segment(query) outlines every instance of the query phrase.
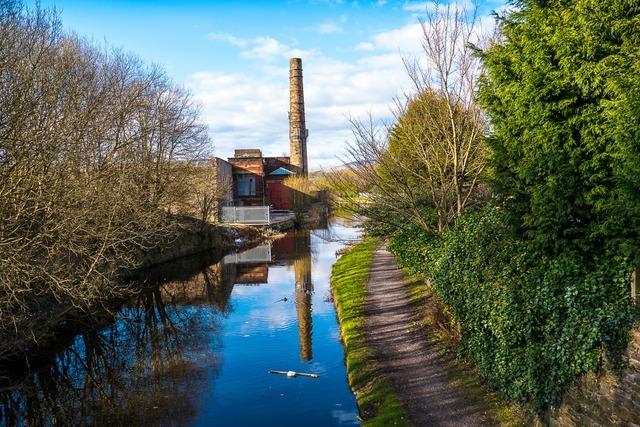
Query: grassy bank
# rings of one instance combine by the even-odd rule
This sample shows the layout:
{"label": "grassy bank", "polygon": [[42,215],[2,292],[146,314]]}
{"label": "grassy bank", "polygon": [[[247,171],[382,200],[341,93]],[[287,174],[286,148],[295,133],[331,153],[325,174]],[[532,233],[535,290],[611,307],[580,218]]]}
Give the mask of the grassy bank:
{"label": "grassy bank", "polygon": [[379,242],[375,239],[366,239],[343,255],[333,266],[332,275],[332,288],[346,353],[346,361],[349,383],[356,396],[365,426],[409,426],[405,412],[391,385],[379,371],[372,352],[367,346],[365,339],[364,313],[367,287],[372,259]]}

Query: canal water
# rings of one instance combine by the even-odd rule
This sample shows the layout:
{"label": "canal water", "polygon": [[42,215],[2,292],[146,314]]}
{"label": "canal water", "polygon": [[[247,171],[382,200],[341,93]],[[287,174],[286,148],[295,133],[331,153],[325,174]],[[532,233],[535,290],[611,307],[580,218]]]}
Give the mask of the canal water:
{"label": "canal water", "polygon": [[[336,259],[336,251],[358,236],[358,230],[342,223],[333,223],[322,229],[292,232],[275,242],[236,254],[209,253],[165,265],[145,274],[146,290],[121,308],[113,321],[101,328],[87,328],[70,339],[65,347],[54,352],[32,371],[18,375],[11,383],[0,386],[0,425],[151,425],[174,426],[359,426],[357,405],[347,383],[343,350],[329,284],[331,268]],[[269,370],[297,371],[318,374],[318,379],[271,374]]]}

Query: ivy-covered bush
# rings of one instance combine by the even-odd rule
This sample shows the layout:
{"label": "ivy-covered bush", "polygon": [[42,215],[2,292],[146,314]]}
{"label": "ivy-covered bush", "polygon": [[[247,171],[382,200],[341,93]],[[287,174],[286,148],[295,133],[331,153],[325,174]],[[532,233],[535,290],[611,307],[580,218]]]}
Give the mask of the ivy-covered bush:
{"label": "ivy-covered bush", "polygon": [[397,230],[389,241],[388,245],[388,249],[398,257],[399,264],[412,274],[423,275],[428,275],[430,267],[437,256],[436,252],[439,248],[438,241],[440,240],[437,234],[426,232],[422,227],[409,225],[407,227]]}
{"label": "ivy-covered bush", "polygon": [[569,249],[551,256],[541,252],[529,242],[516,238],[509,225],[506,213],[495,207],[487,207],[480,211],[466,213],[457,224],[438,237],[419,235],[409,232],[401,233],[393,237],[390,247],[399,257],[402,264],[413,272],[426,274],[431,280],[433,291],[449,309],[460,327],[461,341],[459,349],[462,355],[476,364],[485,378],[511,398],[521,403],[531,403],[536,410],[543,410],[551,404],[558,403],[565,387],[581,374],[596,371],[605,359],[614,364],[621,362],[620,355],[626,346],[631,318],[628,289],[631,269],[627,260],[606,252],[587,255]]}

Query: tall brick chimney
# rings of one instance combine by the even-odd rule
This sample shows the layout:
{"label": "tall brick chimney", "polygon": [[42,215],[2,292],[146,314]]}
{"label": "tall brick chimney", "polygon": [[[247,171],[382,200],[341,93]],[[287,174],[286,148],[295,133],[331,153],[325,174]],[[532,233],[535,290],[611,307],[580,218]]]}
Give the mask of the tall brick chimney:
{"label": "tall brick chimney", "polygon": [[290,61],[290,102],[289,121],[290,143],[290,160],[291,164],[298,167],[303,176],[308,176],[307,147],[307,141],[308,131],[306,128],[303,86],[302,63],[301,58],[292,58]]}

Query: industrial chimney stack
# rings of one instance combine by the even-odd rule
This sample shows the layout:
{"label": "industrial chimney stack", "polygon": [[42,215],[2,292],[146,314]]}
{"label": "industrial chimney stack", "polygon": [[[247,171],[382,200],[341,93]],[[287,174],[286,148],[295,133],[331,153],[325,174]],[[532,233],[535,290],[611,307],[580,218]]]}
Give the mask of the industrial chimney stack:
{"label": "industrial chimney stack", "polygon": [[308,176],[307,149],[307,143],[308,131],[306,127],[304,101],[302,67],[302,62],[300,58],[292,58],[290,61],[290,102],[289,121],[290,143],[290,163],[299,168],[300,173],[304,176]]}

